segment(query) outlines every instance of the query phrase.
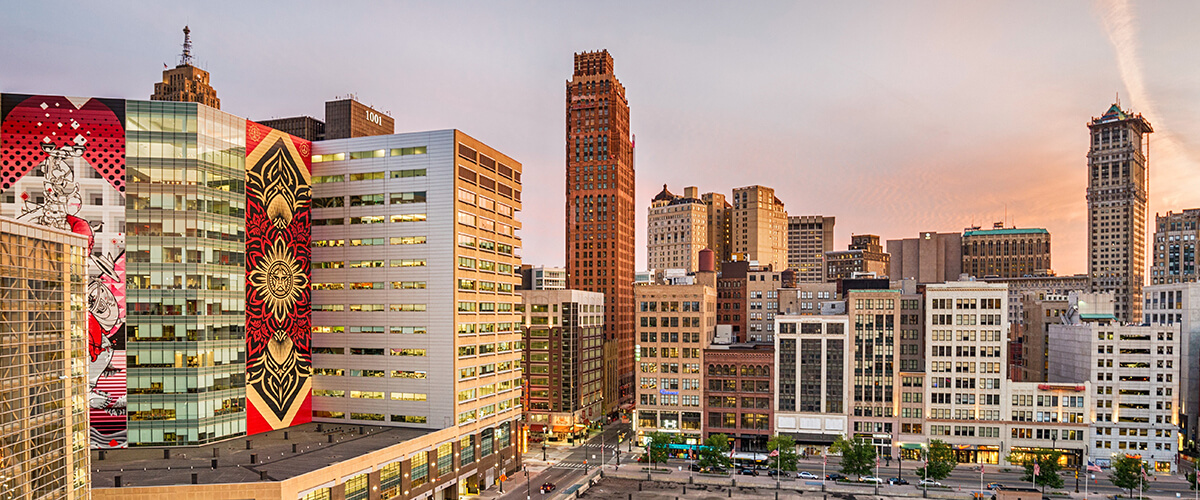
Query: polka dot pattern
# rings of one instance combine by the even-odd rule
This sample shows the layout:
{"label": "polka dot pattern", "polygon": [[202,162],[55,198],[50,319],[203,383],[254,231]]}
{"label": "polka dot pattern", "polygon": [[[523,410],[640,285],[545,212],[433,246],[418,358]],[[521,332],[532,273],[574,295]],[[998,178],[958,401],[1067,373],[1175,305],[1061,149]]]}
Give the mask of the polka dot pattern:
{"label": "polka dot pattern", "polygon": [[[123,193],[125,189],[125,129],[121,120],[108,106],[96,99],[83,99],[58,96],[30,96],[9,111],[0,125],[0,192],[6,191],[48,156],[42,149],[42,144],[52,144],[56,147],[83,145],[86,149],[83,156],[114,188]],[[84,103],[78,107],[71,101]]]}

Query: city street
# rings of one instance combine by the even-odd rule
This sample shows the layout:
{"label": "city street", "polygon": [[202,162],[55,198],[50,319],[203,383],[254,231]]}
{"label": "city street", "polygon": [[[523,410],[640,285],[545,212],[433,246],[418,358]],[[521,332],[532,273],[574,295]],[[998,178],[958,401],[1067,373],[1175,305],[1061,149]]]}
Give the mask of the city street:
{"label": "city street", "polygon": [[[546,455],[548,460],[542,461],[543,454],[540,443],[532,443],[524,457],[529,473],[528,480],[523,472],[514,472],[504,486],[504,493],[500,494],[497,485],[481,493],[481,498],[494,498],[504,500],[524,500],[527,494],[532,498],[551,498],[585,476],[585,459],[587,470],[593,470],[600,463],[603,449],[603,458],[610,464],[616,464],[614,453],[617,449],[618,434],[622,432],[629,433],[630,423],[609,424],[602,433],[597,433],[585,442],[574,447],[554,444],[548,445]],[[547,482],[555,484],[557,488],[553,493],[544,495],[540,493],[540,487]],[[621,464],[637,456],[622,451],[621,456]],[[622,450],[629,450],[627,445]]]}

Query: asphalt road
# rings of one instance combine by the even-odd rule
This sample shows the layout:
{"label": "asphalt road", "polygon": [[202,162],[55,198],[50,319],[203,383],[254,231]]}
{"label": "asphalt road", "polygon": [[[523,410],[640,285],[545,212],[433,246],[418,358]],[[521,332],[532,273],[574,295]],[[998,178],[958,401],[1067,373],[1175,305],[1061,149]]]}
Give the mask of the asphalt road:
{"label": "asphalt road", "polygon": [[[604,458],[610,463],[614,463],[613,453],[616,449],[618,433],[630,431],[630,424],[611,424],[601,433],[574,448],[568,456],[560,460],[552,467],[530,476],[527,482],[524,477],[517,478],[520,472],[513,474],[515,482],[505,483],[505,494],[497,498],[504,500],[526,500],[527,491],[530,499],[539,499],[552,497],[583,477],[585,472],[583,461],[587,461],[588,470],[594,470],[595,466],[600,463],[602,444],[604,445]],[[547,482],[556,484],[557,488],[552,494],[540,494],[540,486]],[[632,456],[622,450],[621,455],[622,464]]]}

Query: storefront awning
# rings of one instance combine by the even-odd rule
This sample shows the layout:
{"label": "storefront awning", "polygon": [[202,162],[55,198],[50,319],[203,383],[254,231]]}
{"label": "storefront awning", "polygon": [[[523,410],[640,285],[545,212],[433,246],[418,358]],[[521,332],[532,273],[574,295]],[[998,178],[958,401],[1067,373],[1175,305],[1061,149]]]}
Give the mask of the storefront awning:
{"label": "storefront awning", "polygon": [[543,424],[530,424],[530,431],[532,432],[536,432],[540,433],[545,431],[546,426]]}
{"label": "storefront awning", "polygon": [[923,444],[921,443],[903,443],[899,446],[903,449],[923,449]]}
{"label": "storefront awning", "polygon": [[818,445],[825,446],[833,444],[837,439],[839,435],[835,434],[813,433],[789,433],[785,432],[780,434],[785,434],[793,438],[797,445]]}
{"label": "storefront awning", "polygon": [[571,426],[567,425],[567,426],[554,425],[551,430],[555,433],[566,433],[571,432]]}

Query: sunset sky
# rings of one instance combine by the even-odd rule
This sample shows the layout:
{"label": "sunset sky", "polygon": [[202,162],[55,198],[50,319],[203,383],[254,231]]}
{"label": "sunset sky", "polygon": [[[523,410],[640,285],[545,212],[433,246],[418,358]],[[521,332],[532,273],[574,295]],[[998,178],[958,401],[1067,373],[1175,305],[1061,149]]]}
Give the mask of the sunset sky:
{"label": "sunset sky", "polygon": [[650,199],[666,182],[675,193],[690,185],[727,194],[735,187],[758,184],[774,187],[790,214],[836,215],[836,248],[845,248],[851,233],[875,233],[886,239],[913,237],[920,231],[956,231],[1001,220],[1023,227],[1045,227],[1053,234],[1053,266],[1060,275],[1086,272],[1086,121],[1103,113],[1119,94],[1122,107],[1145,114],[1155,128],[1150,147],[1151,214],[1200,206],[1200,2],[610,2],[295,2],[268,6],[253,2],[79,2],[6,2],[0,26],[0,91],[148,99],[165,63],[175,66],[185,23],[191,27],[197,64],[210,71],[224,110],[253,120],[304,114],[322,117],[324,101],[350,93],[395,117],[397,132],[458,128],[524,163],[524,262],[563,265],[564,83],[570,78],[574,51],[609,49],[631,105],[632,130],[637,137],[638,269],[645,267],[645,218]]}

